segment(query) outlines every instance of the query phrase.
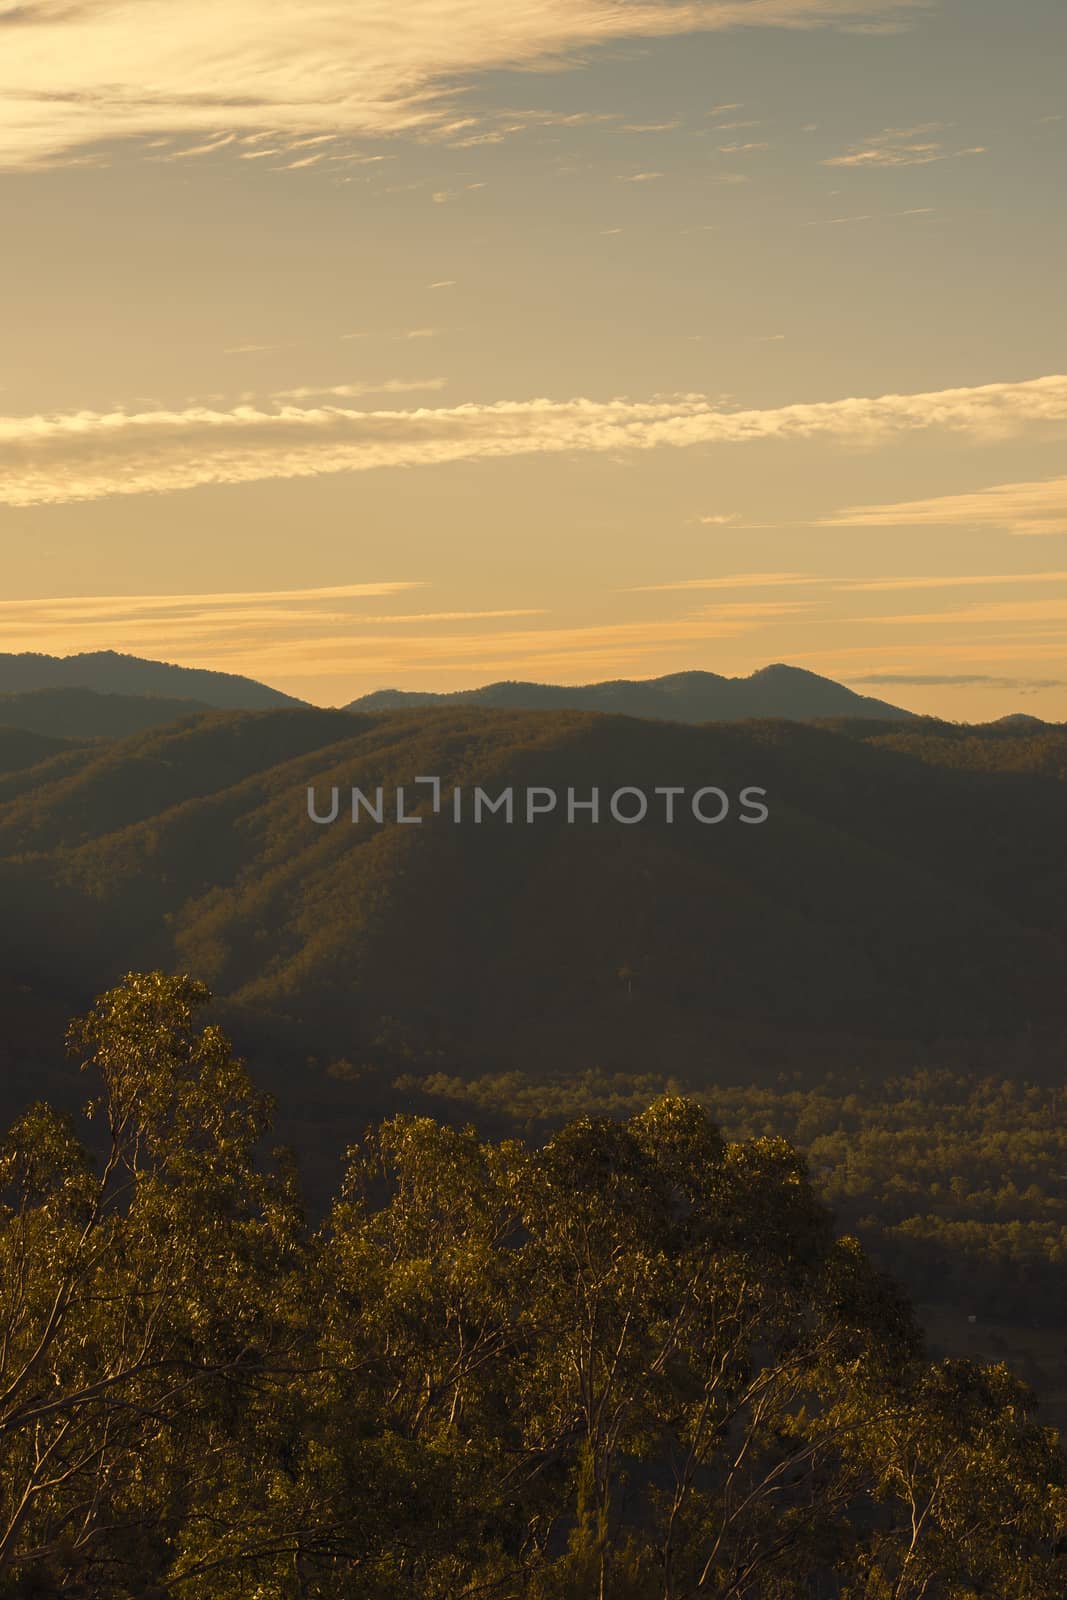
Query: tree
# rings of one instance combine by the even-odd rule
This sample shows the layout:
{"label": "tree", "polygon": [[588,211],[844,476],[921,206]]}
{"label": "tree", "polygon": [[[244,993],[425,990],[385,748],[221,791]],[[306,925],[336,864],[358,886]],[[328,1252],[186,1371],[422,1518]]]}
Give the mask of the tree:
{"label": "tree", "polygon": [[259,1154],[270,1114],[224,1036],[199,1016],[209,997],[202,984],[158,974],[131,975],[71,1028],[71,1044],[101,1079],[95,1152],[46,1106],[29,1110],[0,1154],[0,1593],[76,1600],[850,1600],[1060,1600],[1065,1590],[1063,1465],[1056,1439],[1035,1422],[1031,1395],[1005,1368],[927,1362],[909,1305],[851,1238],[838,1236],[798,1154],[781,1138],[727,1143],[699,1103],[666,1095],[624,1121],[579,1116],[537,1150],[416,1117],[393,1117],[351,1148],[341,1194],[317,1228],[304,1221],[291,1162]]}
{"label": "tree", "polygon": [[208,992],[190,979],[131,975],[70,1029],[70,1045],[102,1079],[102,1092],[87,1110],[104,1131],[104,1151],[98,1168],[67,1122],[38,1105],[11,1130],[0,1158],[2,1294],[0,1310],[0,1580],[25,1573],[61,1592],[139,1593],[173,1563],[175,1549],[192,1540],[217,1492],[234,1398],[259,1370],[272,1343],[272,1288],[295,1249],[292,1198],[260,1176],[253,1157],[268,1115],[219,1029],[193,1027]]}

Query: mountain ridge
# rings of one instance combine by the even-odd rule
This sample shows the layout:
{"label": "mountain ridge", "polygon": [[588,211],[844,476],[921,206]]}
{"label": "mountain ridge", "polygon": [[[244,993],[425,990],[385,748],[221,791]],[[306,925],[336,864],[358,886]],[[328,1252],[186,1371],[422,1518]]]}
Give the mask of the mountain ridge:
{"label": "mountain ridge", "polygon": [[431,691],[378,690],[357,698],[343,708],[354,712],[473,705],[503,709],[604,711],[684,722],[730,721],[769,716],[801,721],[846,716],[859,718],[900,720],[912,718],[915,714],[872,697],[860,695],[837,682],[801,668],[775,662],[744,677],[732,678],[698,669],[645,680],[621,679],[571,686],[503,680],[473,689],[439,693]]}
{"label": "mountain ridge", "polygon": [[95,692],[195,700],[220,709],[253,710],[306,703],[247,677],[201,668],[191,668],[108,650],[56,656],[36,652],[0,653],[0,694],[15,694],[48,689],[87,689]]}

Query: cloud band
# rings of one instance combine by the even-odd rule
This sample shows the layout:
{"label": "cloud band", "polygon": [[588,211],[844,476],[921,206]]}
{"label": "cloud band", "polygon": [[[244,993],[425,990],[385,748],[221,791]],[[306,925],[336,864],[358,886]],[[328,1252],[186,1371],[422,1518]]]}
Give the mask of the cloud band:
{"label": "cloud band", "polygon": [[16,506],[63,503],[119,495],[170,492],[200,486],[565,452],[602,452],[816,438],[874,444],[916,430],[937,428],[982,438],[1007,437],[1025,427],[1067,420],[1067,375],[1051,375],[1031,380],[925,393],[795,404],[769,409],[724,410],[700,394],[647,400],[539,399],[404,410],[360,410],[331,405],[183,409],[0,418],[0,503]]}

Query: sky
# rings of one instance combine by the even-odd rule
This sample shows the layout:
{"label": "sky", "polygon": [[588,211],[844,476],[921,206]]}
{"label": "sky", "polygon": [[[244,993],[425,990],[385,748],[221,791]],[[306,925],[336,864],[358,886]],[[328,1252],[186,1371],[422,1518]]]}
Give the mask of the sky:
{"label": "sky", "polygon": [[1067,6],[1047,0],[405,0],[0,0],[0,293],[6,311],[0,361],[0,651],[109,649],[248,675],[324,705],[379,687],[454,689],[508,677],[574,683],[701,669],[737,676],[783,660],[916,711],[976,722],[1015,712],[1067,719],[1067,219],[1062,202],[1067,130]]}

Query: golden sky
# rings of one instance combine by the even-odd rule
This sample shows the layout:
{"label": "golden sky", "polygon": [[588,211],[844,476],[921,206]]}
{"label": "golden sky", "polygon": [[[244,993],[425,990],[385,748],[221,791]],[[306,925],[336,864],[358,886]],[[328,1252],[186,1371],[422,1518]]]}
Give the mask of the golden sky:
{"label": "golden sky", "polygon": [[1054,0],[551,0],[271,0],[0,0],[0,290],[7,315],[0,371],[0,650],[117,650],[248,674],[326,704],[378,687],[455,688],[504,677],[578,682],[700,668],[736,675],[784,659],[917,710],[975,721],[1014,710],[1067,717],[1067,254],[1062,206],[1067,10]]}

